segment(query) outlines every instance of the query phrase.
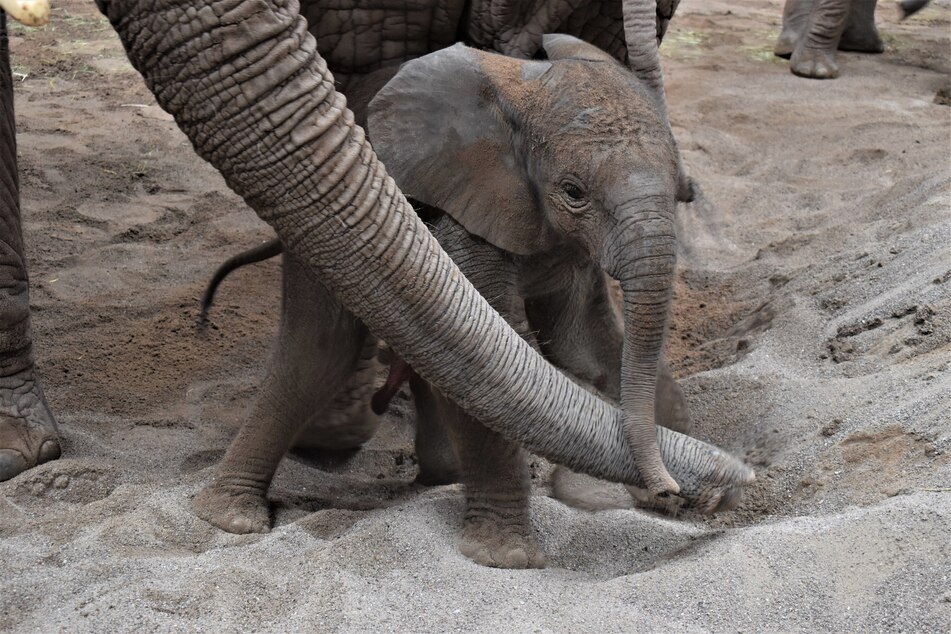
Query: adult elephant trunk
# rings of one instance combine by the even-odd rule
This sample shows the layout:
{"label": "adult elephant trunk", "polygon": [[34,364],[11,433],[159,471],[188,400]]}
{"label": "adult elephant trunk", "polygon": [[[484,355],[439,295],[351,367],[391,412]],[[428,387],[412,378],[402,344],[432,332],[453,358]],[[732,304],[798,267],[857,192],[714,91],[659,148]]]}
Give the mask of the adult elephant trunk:
{"label": "adult elephant trunk", "polygon": [[[639,483],[638,470],[627,447],[618,411],[570,382],[540,358],[475,292],[418,218],[374,154],[339,93],[294,0],[213,0],[199,5],[190,0],[96,0],[120,36],[131,60],[163,108],[172,114],[197,151],[223,174],[229,186],[275,229],[282,242],[376,334],[387,340],[418,372],[494,430],[529,449],[572,468],[615,481]],[[751,479],[751,471],[711,447],[697,443],[697,471],[686,468],[685,480],[700,472],[707,483],[740,484]]]}
{"label": "adult elephant trunk", "polygon": [[666,469],[656,442],[655,401],[658,366],[662,352],[667,317],[669,312],[675,261],[675,245],[673,214],[674,201],[665,196],[637,196],[616,211],[617,228],[604,254],[603,268],[620,283],[624,301],[624,339],[621,367],[621,401],[627,437],[647,488],[654,494],[677,493],[679,488]]}
{"label": "adult elephant trunk", "polygon": [[[650,87],[665,124],[669,126],[669,120],[659,50],[659,46],[670,20],[679,4],[679,0],[646,1],[642,0],[622,0],[623,24],[628,55],[627,64],[633,73]],[[692,181],[688,176],[678,151],[677,160],[678,169],[677,200],[685,202],[692,202],[697,194]]]}
{"label": "adult elephant trunk", "polygon": [[627,64],[634,74],[652,88],[654,92],[665,118],[667,114],[662,71],[659,53],[659,46],[680,0],[622,0],[623,27],[628,55]]}

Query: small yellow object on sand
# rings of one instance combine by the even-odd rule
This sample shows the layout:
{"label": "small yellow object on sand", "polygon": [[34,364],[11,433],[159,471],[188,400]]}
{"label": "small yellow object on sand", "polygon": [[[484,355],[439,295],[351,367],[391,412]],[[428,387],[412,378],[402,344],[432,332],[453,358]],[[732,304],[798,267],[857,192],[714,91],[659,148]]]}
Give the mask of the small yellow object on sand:
{"label": "small yellow object on sand", "polygon": [[0,0],[0,7],[15,20],[25,25],[35,27],[42,26],[48,23],[50,14],[50,6],[48,0]]}

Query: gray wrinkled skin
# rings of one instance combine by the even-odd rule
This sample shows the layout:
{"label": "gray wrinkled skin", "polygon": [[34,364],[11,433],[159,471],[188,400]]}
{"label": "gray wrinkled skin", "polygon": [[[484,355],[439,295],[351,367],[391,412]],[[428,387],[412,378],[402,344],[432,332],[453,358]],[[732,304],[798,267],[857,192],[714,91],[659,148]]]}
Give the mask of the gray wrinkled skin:
{"label": "gray wrinkled skin", "polygon": [[790,58],[790,68],[793,73],[803,77],[819,79],[831,79],[838,76],[839,68],[836,58],[836,50],[870,53],[880,53],[884,51],[884,44],[879,35],[874,22],[874,13],[877,0],[786,0],[783,16],[783,28],[774,50],[777,56]]}
{"label": "gray wrinkled skin", "polygon": [[[574,33],[608,50],[621,61],[628,62],[634,72],[650,78],[660,100],[664,99],[656,48],[676,8],[677,1],[626,1],[624,14],[640,13],[650,19],[633,21],[622,17],[622,0],[547,0],[532,3],[486,0],[465,3],[461,0],[384,0],[373,3],[315,1],[303,3],[302,10],[319,42],[319,50],[344,90],[353,82],[359,84],[372,72],[450,45],[460,36],[466,41],[512,55],[530,56],[541,47],[541,34],[558,30]],[[7,249],[0,262],[0,288],[9,289],[11,295],[0,304],[0,344],[3,405],[10,410],[0,422],[0,479],[9,478],[34,465],[60,455],[55,425],[33,373],[25,267],[22,258],[16,176],[11,100],[9,135],[5,154],[14,157],[5,163],[7,187],[2,209],[3,221],[0,238]],[[195,36],[223,18],[229,29],[240,29],[239,22],[267,8],[264,3],[211,2],[207,4],[181,3],[177,10],[174,3],[115,2],[102,1],[99,8],[113,16],[154,13],[154,22],[138,21],[132,28],[147,32],[184,35],[191,29],[174,27],[179,19],[193,23]],[[163,49],[197,52],[198,43],[161,42]],[[280,9],[297,13],[296,3],[279,2]],[[250,36],[273,34],[266,26]]]}
{"label": "gray wrinkled skin", "polygon": [[9,479],[29,468],[60,456],[60,448],[55,420],[46,402],[41,385],[34,372],[33,344],[30,320],[29,286],[21,230],[12,80],[7,36],[6,15],[0,9],[0,482]]}
{"label": "gray wrinkled skin", "polygon": [[[615,480],[640,484],[642,472],[633,456],[623,413],[564,377],[530,348],[471,286],[426,229],[377,158],[341,94],[295,1],[215,0],[199,5],[181,0],[97,0],[121,38],[132,63],[164,109],[171,113],[198,153],[220,170],[226,181],[276,231],[290,257],[312,281],[307,300],[336,331],[333,338],[302,332],[292,311],[285,311],[283,331],[301,333],[276,351],[268,385],[263,386],[255,412],[225,456],[215,481],[195,501],[199,513],[231,531],[263,530],[267,523],[266,491],[276,467],[303,423],[295,386],[309,386],[308,399],[326,403],[345,388],[360,359],[368,330],[385,340],[424,377],[488,427],[516,444],[572,468]],[[658,441],[656,434],[643,450],[660,449],[665,459],[688,454],[695,464],[681,466],[680,477],[693,489],[735,487],[751,480],[751,472],[736,461],[704,444],[668,455],[670,447],[688,441]],[[319,367],[291,363],[296,356],[317,350],[324,361]],[[428,29],[406,31],[396,40],[430,39]],[[349,33],[374,32],[344,18],[341,27]],[[656,54],[656,19],[651,19],[648,41]],[[403,16],[385,24],[406,25],[407,3],[399,2]]]}
{"label": "gray wrinkled skin", "polygon": [[[549,62],[522,62],[456,46],[407,64],[369,106],[369,126],[376,147],[405,191],[443,212],[430,229],[470,282],[515,331],[574,379],[623,404],[623,385],[638,381],[630,367],[645,367],[651,398],[635,400],[634,406],[651,408],[650,445],[655,444],[654,418],[666,427],[688,432],[690,421],[683,395],[659,357],[669,297],[673,236],[670,220],[677,167],[669,132],[640,83],[604,52],[571,37],[559,36],[544,40]],[[410,381],[418,411],[417,452],[420,458],[420,481],[435,483],[462,480],[466,485],[468,515],[458,542],[462,551],[482,564],[507,567],[540,566],[545,559],[529,535],[527,469],[522,449],[486,427],[424,381]],[[280,348],[290,341],[298,349],[309,335],[289,328],[288,323],[310,324],[311,332],[329,322],[303,301],[308,280],[293,266],[287,268]],[[338,407],[307,404],[302,410],[322,412],[323,418],[304,423],[311,447],[339,448]],[[718,488],[706,489],[686,473],[690,487],[680,502],[709,512],[736,502],[736,493]],[[215,276],[211,288],[231,266],[275,252],[271,244],[231,258]],[[566,203],[561,188],[568,175],[588,193],[584,204]],[[616,307],[602,266],[624,281],[626,306]],[[317,349],[277,363],[312,365],[326,353]],[[365,396],[352,399],[365,407],[346,420],[361,430],[368,415]],[[317,369],[279,367],[271,376],[305,376]],[[664,463],[691,473],[681,454],[665,452]],[[207,492],[199,501],[198,512],[213,520]],[[636,281],[650,272],[652,287],[643,290]],[[544,203],[533,204],[530,189],[538,190]],[[456,451],[449,449],[442,428],[447,428]],[[636,263],[648,260],[655,266],[638,270]],[[257,425],[263,412],[255,412],[248,423]],[[263,506],[255,527],[266,525]],[[652,184],[668,193],[651,195]],[[254,443],[276,435],[263,432]],[[360,384],[351,380],[347,393]]]}

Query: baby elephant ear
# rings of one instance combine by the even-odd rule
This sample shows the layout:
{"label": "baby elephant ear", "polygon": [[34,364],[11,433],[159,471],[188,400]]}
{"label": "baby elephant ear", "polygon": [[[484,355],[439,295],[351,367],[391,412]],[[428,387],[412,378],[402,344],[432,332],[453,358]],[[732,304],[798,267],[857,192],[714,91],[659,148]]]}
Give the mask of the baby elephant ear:
{"label": "baby elephant ear", "polygon": [[562,34],[548,34],[543,36],[543,48],[549,60],[560,60],[571,59],[587,61],[612,63],[620,65],[620,62],[611,55],[597,47],[573,36]]}
{"label": "baby elephant ear", "polygon": [[551,66],[544,62],[526,62],[482,52],[458,44],[404,64],[394,78],[374,98],[368,109],[368,129],[372,146],[405,195],[447,212],[470,232],[500,248],[518,254],[532,254],[554,245],[554,232],[536,198],[518,147],[518,107],[504,100],[496,82],[505,82],[508,95],[512,82],[529,82]]}

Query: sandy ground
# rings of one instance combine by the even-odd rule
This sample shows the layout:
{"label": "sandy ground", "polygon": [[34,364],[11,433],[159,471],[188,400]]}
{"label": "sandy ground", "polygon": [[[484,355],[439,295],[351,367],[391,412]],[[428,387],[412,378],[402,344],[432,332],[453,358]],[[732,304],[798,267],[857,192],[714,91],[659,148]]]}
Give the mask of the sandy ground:
{"label": "sandy ground", "polygon": [[222,287],[211,331],[201,335],[194,326],[201,287],[220,260],[272,235],[195,155],[128,65],[113,32],[88,1],[58,2],[52,27],[12,30],[14,70],[27,75],[17,86],[22,193],[41,374],[62,429],[65,457],[0,485],[0,631],[483,631],[546,632],[749,631],[949,631],[951,608],[951,109],[934,101],[949,79],[951,11],[946,0],[899,25],[889,4],[878,15],[890,50],[879,56],[841,55],[843,77],[831,83],[799,79],[769,53],[779,27],[780,1],[683,2],[664,49],[672,118],[689,168],[706,195],[681,211],[683,251],[669,354],[689,396],[700,435],[745,456],[760,476],[739,510],[715,518],[670,520],[627,508],[587,514],[552,500],[540,475],[532,508],[537,536],[550,557],[546,571],[502,571],[478,567],[457,552],[452,541],[463,509],[458,487],[416,488],[406,399],[370,446],[347,465],[316,464],[293,456],[284,461],[272,491],[277,527],[268,535],[236,536],[216,530],[190,513],[188,500],[210,476],[253,396],[277,322],[279,263],[271,262],[241,271]]}

